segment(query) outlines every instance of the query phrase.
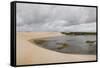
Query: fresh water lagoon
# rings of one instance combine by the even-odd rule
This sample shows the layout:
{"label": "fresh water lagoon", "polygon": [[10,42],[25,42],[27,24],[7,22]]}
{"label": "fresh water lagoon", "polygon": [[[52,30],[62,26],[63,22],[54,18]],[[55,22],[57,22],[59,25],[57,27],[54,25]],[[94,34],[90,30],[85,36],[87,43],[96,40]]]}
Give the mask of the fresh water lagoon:
{"label": "fresh water lagoon", "polygon": [[31,39],[30,42],[33,43],[34,43],[38,46],[51,50],[62,53],[77,54],[82,54],[95,55],[96,53],[96,35],[64,35],[60,36],[57,36],[45,38],[35,39]]}

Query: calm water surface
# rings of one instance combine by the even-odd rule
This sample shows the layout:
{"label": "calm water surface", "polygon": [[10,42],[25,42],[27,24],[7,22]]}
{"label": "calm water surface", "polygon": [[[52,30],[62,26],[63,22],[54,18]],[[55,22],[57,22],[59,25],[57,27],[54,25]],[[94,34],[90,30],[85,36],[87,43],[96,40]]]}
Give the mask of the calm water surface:
{"label": "calm water surface", "polygon": [[[75,36],[69,35],[67,36],[59,36],[47,38],[43,38],[42,40],[46,40],[46,42],[45,42],[40,45],[38,45],[38,46],[52,50],[63,53],[67,53],[80,54],[96,54],[96,35],[83,35]],[[86,42],[89,41],[91,42]]]}

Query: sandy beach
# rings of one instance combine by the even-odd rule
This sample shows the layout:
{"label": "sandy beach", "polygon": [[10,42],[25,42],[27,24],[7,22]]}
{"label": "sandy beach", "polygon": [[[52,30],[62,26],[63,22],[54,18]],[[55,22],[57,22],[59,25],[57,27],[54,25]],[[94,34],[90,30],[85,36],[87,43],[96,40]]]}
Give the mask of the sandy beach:
{"label": "sandy beach", "polygon": [[17,65],[23,65],[34,64],[38,64],[53,63],[57,63],[66,62],[70,62],[85,61],[95,61],[96,59],[96,55],[87,55],[73,54],[67,54],[66,52],[66,54],[50,50],[37,46],[37,45],[30,42],[29,41],[30,39],[34,39],[43,38],[57,36],[62,36],[62,34],[58,32],[17,32],[16,36],[17,36],[16,46],[17,54],[16,52],[17,56],[16,58],[17,62]]}

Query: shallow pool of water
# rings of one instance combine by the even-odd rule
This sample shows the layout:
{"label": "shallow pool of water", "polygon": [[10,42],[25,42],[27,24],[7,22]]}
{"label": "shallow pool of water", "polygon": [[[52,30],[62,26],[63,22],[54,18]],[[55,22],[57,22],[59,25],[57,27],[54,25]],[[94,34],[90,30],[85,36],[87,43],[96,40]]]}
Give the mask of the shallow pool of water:
{"label": "shallow pool of water", "polygon": [[[96,54],[96,35],[83,35],[75,36],[70,35],[66,36],[59,36],[46,38],[40,39],[36,39],[35,41],[33,40],[35,44],[36,44],[41,47],[46,48],[50,50],[52,50],[63,53],[67,53],[78,54]],[[87,42],[88,41],[90,42]]]}

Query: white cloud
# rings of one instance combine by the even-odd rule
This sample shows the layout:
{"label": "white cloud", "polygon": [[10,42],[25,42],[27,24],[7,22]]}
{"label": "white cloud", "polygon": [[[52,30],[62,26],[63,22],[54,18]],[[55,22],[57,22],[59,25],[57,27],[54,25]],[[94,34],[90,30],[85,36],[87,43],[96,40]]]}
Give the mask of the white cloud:
{"label": "white cloud", "polygon": [[35,32],[48,31],[63,32],[68,31],[76,31],[74,32],[78,31],[82,32],[82,31],[86,32],[87,31],[96,31],[96,8],[90,7],[82,7],[68,6],[64,6],[48,5],[32,4],[17,3],[17,20],[16,18],[17,24],[17,31],[31,31]]}
{"label": "white cloud", "polygon": [[46,23],[41,27],[44,28],[44,26],[46,30],[47,29],[51,31],[53,30],[54,31],[59,30],[60,32],[65,25],[66,24],[69,22],[62,20],[54,20],[56,21],[51,21],[47,23]]}
{"label": "white cloud", "polygon": [[25,25],[18,28],[18,31],[23,31],[21,30],[25,31],[23,30],[28,31],[43,32],[41,31],[45,32],[43,31],[50,32],[48,31],[62,32],[96,32],[96,23],[95,22],[93,23],[91,23],[79,24],[75,25],[65,26],[65,23],[68,23],[65,21],[56,21],[52,22],[51,24],[51,22],[44,24],[40,26],[36,25],[38,26],[30,25],[32,26],[28,25]]}
{"label": "white cloud", "polygon": [[88,23],[86,24],[87,23],[83,24],[73,25],[68,27],[64,27],[64,28],[66,31],[79,32],[96,32],[96,23]]}

